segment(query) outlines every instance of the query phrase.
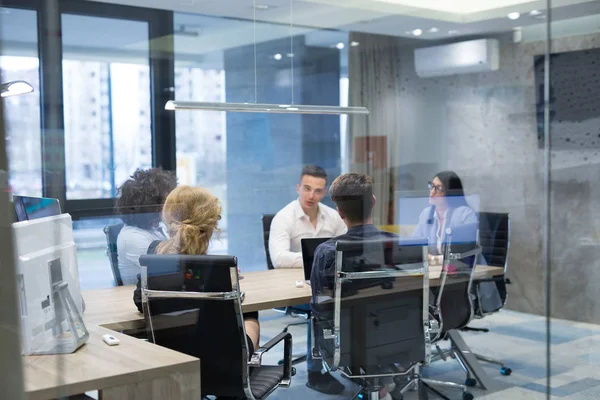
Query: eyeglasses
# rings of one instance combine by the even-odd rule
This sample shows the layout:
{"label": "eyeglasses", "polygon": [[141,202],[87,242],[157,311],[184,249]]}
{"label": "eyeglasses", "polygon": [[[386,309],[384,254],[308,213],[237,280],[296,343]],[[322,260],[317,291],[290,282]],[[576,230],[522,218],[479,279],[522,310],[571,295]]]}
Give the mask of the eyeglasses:
{"label": "eyeglasses", "polygon": [[429,190],[430,190],[434,189],[436,193],[443,193],[445,190],[443,186],[441,185],[437,185],[437,186],[432,183],[433,182],[428,182],[428,186]]}

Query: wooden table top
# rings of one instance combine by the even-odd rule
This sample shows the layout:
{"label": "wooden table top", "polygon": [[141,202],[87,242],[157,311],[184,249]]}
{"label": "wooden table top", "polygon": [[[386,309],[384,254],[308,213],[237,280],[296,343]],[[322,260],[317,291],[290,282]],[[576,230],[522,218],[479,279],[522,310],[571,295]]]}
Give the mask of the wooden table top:
{"label": "wooden table top", "polygon": [[[296,287],[296,281],[300,280],[304,281],[302,269],[277,269],[246,273],[240,281],[241,290],[245,292],[245,298],[243,304],[243,311],[248,312],[309,303],[312,295],[310,286],[306,284],[300,288]],[[144,328],[143,314],[139,313],[133,302],[133,294],[134,286],[123,286],[104,289],[87,291],[83,293],[86,304],[85,320],[114,330],[125,331],[134,331]],[[479,265],[475,272],[475,278],[480,279],[502,274],[503,268],[484,266]],[[432,267],[430,269],[430,286],[438,286],[442,267]]]}
{"label": "wooden table top", "polygon": [[[86,310],[83,317],[90,334],[88,342],[73,354],[61,355],[28,356],[22,358],[25,378],[25,388],[29,400],[40,400],[71,395],[93,390],[129,384],[154,378],[176,370],[198,370],[200,360],[114,331],[133,331],[145,329],[143,315],[138,312],[133,302],[133,286],[123,286],[106,289],[86,291],[82,293],[86,303]],[[311,287],[305,283],[303,287],[296,287],[296,281],[303,280],[303,271],[299,269],[280,269],[276,270],[246,273],[240,282],[241,290],[245,292],[243,307],[245,312],[309,303],[311,298]],[[479,279],[503,274],[502,268],[483,266],[478,266],[474,275]],[[109,347],[101,340],[104,333],[110,333],[119,338],[121,342],[119,346]],[[439,285],[441,267],[430,267],[430,286]],[[411,290],[409,286],[399,286],[398,290]]]}
{"label": "wooden table top", "polygon": [[[142,380],[149,380],[161,377],[169,373],[199,370],[200,359],[162,347],[98,326],[86,321],[86,326],[90,334],[88,342],[72,354],[31,356],[22,357],[25,391],[29,400],[45,400],[83,393],[89,391],[137,383]],[[120,344],[116,346],[107,346],[102,339],[102,335],[108,333],[120,339]]]}

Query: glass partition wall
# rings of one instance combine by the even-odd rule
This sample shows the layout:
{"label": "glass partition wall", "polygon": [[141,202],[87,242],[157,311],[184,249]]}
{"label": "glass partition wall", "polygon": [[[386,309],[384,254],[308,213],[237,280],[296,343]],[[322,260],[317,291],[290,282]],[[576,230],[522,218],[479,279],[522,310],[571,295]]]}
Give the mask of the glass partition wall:
{"label": "glass partition wall", "polygon": [[[336,205],[327,192],[336,176],[350,172],[370,175],[376,200],[371,214],[374,227],[402,236],[427,236],[434,270],[445,230],[476,221],[483,250],[470,293],[473,315],[438,347],[453,345],[468,373],[450,356],[422,367],[425,378],[462,384],[477,398],[596,398],[600,388],[594,349],[600,337],[596,307],[595,273],[597,242],[594,174],[600,142],[598,96],[600,89],[600,1],[567,1],[429,2],[364,0],[359,2],[276,0],[263,4],[240,0],[235,6],[211,2],[124,2],[0,0],[0,83],[26,80],[34,92],[13,96],[2,94],[3,126],[0,171],[4,171],[2,195],[4,237],[12,237],[15,208],[12,195],[58,198],[63,213],[71,215],[79,284],[86,306],[83,319],[91,333],[88,343],[70,356],[18,356],[19,321],[26,315],[15,276],[23,273],[19,253],[12,257],[10,240],[4,241],[0,265],[5,275],[0,330],[12,352],[0,358],[0,369],[9,381],[1,386],[15,399],[21,392],[73,396],[71,360],[104,343],[98,333],[106,326],[122,335],[121,351],[128,349],[127,335],[144,338],[143,319],[132,300],[134,287],[115,288],[127,258],[140,273],[138,258],[145,250],[118,251],[119,232],[110,240],[111,229],[134,228],[128,215],[151,214],[153,241],[169,235],[169,226],[159,223],[164,194],[156,180],[135,195],[124,197],[120,187],[139,169],[161,168],[174,174],[178,184],[205,188],[220,200],[221,213],[207,253],[236,256],[243,276],[240,287],[268,269],[262,219],[285,208],[304,196],[303,166],[316,164],[327,173],[326,186],[310,201],[330,208],[337,219]],[[368,115],[286,114],[164,109],[168,100],[201,102],[366,107]],[[328,398],[314,382],[315,361],[298,363],[291,389],[279,388],[269,396],[276,399]],[[279,313],[271,306],[258,309],[263,344],[311,309],[305,305],[303,312]],[[308,352],[306,324],[294,324],[287,329],[293,336],[294,358]],[[37,362],[60,371],[44,389],[31,382]],[[360,386],[332,371],[340,397],[351,398]],[[95,304],[99,293],[129,314],[115,316]],[[106,387],[85,387],[88,397],[117,396]],[[303,282],[299,257],[293,289],[311,291]],[[392,386],[379,385],[379,395],[400,398]],[[462,398],[461,390],[441,389],[448,398]],[[275,364],[283,356],[279,349],[264,357]],[[21,362],[25,376],[8,374]],[[281,281],[256,293],[274,293]],[[341,333],[357,339],[355,330]],[[403,398],[418,398],[411,390]]]}

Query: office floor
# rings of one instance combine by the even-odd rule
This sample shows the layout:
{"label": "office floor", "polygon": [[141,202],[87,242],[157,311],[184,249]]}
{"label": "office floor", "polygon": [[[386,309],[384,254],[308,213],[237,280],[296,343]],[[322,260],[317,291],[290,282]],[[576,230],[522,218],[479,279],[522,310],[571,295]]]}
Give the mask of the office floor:
{"label": "office floor", "polygon": [[[546,399],[546,355],[545,344],[546,336],[545,318],[504,310],[499,313],[474,322],[471,326],[490,328],[490,333],[463,333],[463,337],[473,351],[504,361],[513,371],[511,376],[501,376],[497,367],[482,365],[498,386],[493,392],[474,388],[469,389],[476,399],[497,400]],[[551,328],[552,336],[551,399],[600,399],[600,326],[553,319]],[[307,398],[316,398],[328,400],[351,399],[358,387],[344,378],[338,378],[347,388],[343,395],[329,396],[314,392],[306,387],[306,373],[305,364],[297,364],[297,373],[290,388],[278,390],[268,398],[278,400],[299,400]],[[465,376],[455,360],[435,362],[425,369],[425,376],[435,379],[463,383]],[[297,319],[270,310],[261,312],[261,342],[263,343],[278,333],[288,323]],[[289,328],[294,337],[294,353],[300,353],[306,349],[306,327],[302,325]],[[265,361],[274,362],[281,358],[282,351],[268,354]],[[445,394],[452,399],[462,399],[460,392],[444,390]],[[404,396],[406,400],[416,399],[416,392],[411,392]],[[447,342],[442,342],[441,347],[445,347]],[[432,394],[429,399],[437,398]]]}

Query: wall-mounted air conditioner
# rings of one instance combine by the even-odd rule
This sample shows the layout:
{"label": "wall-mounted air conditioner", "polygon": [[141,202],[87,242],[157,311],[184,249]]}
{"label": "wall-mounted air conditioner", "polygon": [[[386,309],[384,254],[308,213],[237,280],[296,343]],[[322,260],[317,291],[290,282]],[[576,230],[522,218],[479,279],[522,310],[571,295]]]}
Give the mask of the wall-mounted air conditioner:
{"label": "wall-mounted air conditioner", "polygon": [[421,77],[433,77],[472,73],[494,71],[499,69],[499,44],[497,39],[480,39],[424,48],[415,49],[415,67],[417,75]]}

